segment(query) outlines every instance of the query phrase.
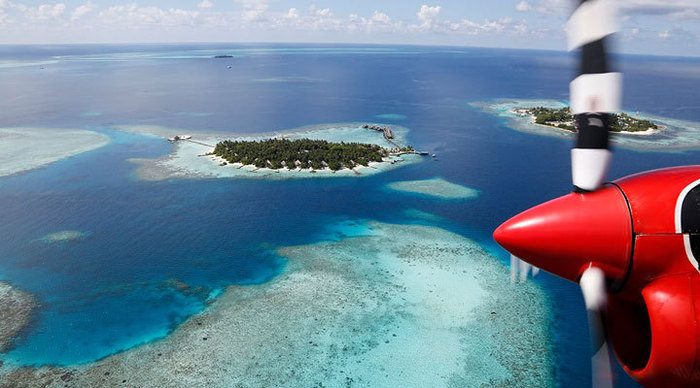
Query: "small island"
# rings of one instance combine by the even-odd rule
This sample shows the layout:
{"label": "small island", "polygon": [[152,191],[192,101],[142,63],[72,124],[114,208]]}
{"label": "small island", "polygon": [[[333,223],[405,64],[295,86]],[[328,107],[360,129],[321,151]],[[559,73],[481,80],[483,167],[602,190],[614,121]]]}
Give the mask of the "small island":
{"label": "small island", "polygon": [[155,136],[171,141],[173,145],[171,153],[166,156],[155,159],[130,159],[131,163],[138,164],[137,175],[139,179],[151,180],[214,178],[269,179],[277,180],[288,179],[367,177],[418,162],[430,153],[417,151],[407,143],[406,137],[408,129],[398,125],[351,122],[320,124],[272,132],[234,136],[230,133],[216,132],[207,133],[190,129],[155,126],[118,126],[114,128],[125,132]]}
{"label": "small island", "polygon": [[[532,108],[515,108],[515,113],[521,116],[532,116],[537,124],[553,127],[569,131],[576,132],[577,130],[574,119],[569,107],[559,108],[550,108],[540,106]],[[610,130],[613,132],[627,133],[644,132],[659,129],[658,125],[648,120],[635,118],[623,112],[619,113],[611,114]]]}
{"label": "small island", "polygon": [[382,162],[387,157],[416,152],[411,146],[389,149],[375,144],[335,142],[331,142],[324,140],[300,139],[292,140],[281,138],[274,138],[260,141],[237,141],[227,140],[219,142],[211,153],[221,158],[227,163],[238,163],[242,165],[250,165],[260,168],[267,168],[275,170],[282,169],[320,170],[328,168],[332,171],[337,171],[344,168],[352,169],[358,166],[368,166],[370,162]]}
{"label": "small island", "polygon": [[[618,147],[632,150],[662,152],[674,152],[690,150],[697,150],[700,145],[700,122],[691,121],[668,117],[659,116],[648,112],[634,110],[633,113],[617,114],[617,119],[613,126],[614,135],[612,139],[613,144]],[[550,99],[523,99],[505,98],[471,102],[469,106],[504,120],[505,128],[528,134],[559,138],[571,138],[577,134],[570,115],[569,104],[565,101]],[[541,117],[538,123],[535,111],[543,107],[551,112],[560,112],[565,113],[562,122],[556,122],[559,118],[553,117],[547,118]],[[566,128],[567,123],[572,127]]]}

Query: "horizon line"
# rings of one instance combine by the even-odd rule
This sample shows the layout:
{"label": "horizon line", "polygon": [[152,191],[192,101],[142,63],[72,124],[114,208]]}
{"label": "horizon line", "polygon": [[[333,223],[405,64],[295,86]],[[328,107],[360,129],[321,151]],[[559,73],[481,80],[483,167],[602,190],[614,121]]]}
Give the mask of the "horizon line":
{"label": "horizon line", "polygon": [[[563,54],[572,52],[570,50],[546,48],[508,47],[446,44],[434,43],[384,43],[362,42],[329,42],[311,41],[295,42],[273,41],[180,41],[178,42],[81,42],[51,43],[0,43],[0,47],[20,47],[44,46],[42,47],[61,46],[167,46],[190,45],[247,45],[251,46],[260,45],[295,45],[302,46],[306,45],[341,46],[363,46],[386,47],[394,46],[403,47],[433,47],[467,49],[482,49],[547,52]],[[696,55],[661,54],[657,53],[652,54],[635,52],[613,51],[610,54],[622,56],[656,57],[673,58],[700,59],[700,54]]]}

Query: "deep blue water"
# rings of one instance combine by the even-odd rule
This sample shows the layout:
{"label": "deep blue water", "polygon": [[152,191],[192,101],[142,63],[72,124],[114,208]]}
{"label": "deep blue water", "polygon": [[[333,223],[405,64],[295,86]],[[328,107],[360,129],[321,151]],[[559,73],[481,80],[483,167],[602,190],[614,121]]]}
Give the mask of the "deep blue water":
{"label": "deep blue water", "polygon": [[[78,127],[102,131],[114,139],[109,146],[27,173],[0,179],[0,277],[36,295],[43,305],[34,323],[16,349],[3,357],[12,364],[73,364],[87,362],[164,335],[185,318],[205,307],[209,298],[226,285],[264,282],[284,270],[285,261],[274,254],[277,247],[318,241],[329,224],[348,219],[376,219],[389,222],[419,222],[404,215],[405,209],[419,209],[445,218],[438,224],[476,240],[505,261],[508,256],[496,247],[489,234],[510,215],[569,191],[569,141],[526,134],[508,129],[503,121],[469,106],[470,102],[502,98],[566,98],[574,61],[567,53],[464,48],[313,46],[1,46],[0,63],[12,60],[36,62],[30,66],[0,68],[0,126]],[[252,133],[330,122],[377,121],[376,114],[405,114],[411,145],[439,154],[439,161],[426,161],[372,177],[294,181],[214,180],[137,181],[128,158],[164,156],[171,147],[163,141],[109,130],[114,124],[154,124],[181,128]],[[700,122],[700,60],[636,56],[620,58],[625,75],[625,109]],[[556,321],[553,335],[559,380],[563,386],[590,385],[586,319],[578,287],[545,274],[536,279],[550,292]],[[481,190],[480,198],[466,202],[444,201],[384,191],[386,182],[437,177]],[[612,176],[698,161],[699,153],[645,153],[617,149]],[[51,244],[39,241],[44,236],[64,229],[88,232],[82,240]],[[235,54],[235,59],[211,59],[213,54]],[[622,385],[632,384],[621,374]]]}

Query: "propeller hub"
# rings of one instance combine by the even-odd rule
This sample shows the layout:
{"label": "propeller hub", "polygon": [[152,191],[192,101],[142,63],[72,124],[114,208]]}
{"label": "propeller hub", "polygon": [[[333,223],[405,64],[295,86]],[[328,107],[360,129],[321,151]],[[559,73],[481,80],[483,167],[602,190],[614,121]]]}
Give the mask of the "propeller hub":
{"label": "propeller hub", "polygon": [[587,193],[571,193],[528,210],[503,223],[494,233],[494,239],[503,247],[514,255],[535,266],[575,282],[591,264],[603,270],[607,278],[622,280],[627,272],[631,257],[633,244],[632,221],[627,201],[618,187],[614,185],[607,185],[596,191]]}

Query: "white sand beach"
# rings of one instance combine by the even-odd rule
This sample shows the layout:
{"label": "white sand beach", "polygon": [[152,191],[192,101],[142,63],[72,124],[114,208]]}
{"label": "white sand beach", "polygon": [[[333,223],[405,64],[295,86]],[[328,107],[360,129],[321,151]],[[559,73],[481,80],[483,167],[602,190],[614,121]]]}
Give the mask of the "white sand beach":
{"label": "white sand beach", "polygon": [[[700,123],[658,116],[642,112],[625,112],[633,117],[653,121],[661,128],[640,132],[620,132],[612,134],[612,142],[623,148],[642,151],[671,152],[697,149],[700,145]],[[473,107],[504,118],[507,122],[509,128],[523,132],[546,136],[574,138],[575,133],[566,130],[534,123],[532,116],[519,114],[516,108],[532,108],[540,106],[550,108],[562,108],[568,106],[564,101],[543,99],[503,99],[486,102],[477,102],[469,104]]]}
{"label": "white sand beach", "polygon": [[[165,139],[181,134],[193,134],[192,141],[179,141],[173,145],[173,151],[166,157],[155,159],[131,159],[137,166],[137,176],[143,180],[155,180],[205,178],[236,178],[289,179],[328,177],[368,176],[420,161],[420,156],[411,154],[386,157],[383,162],[372,162],[367,166],[359,166],[352,169],[347,168],[337,171],[333,171],[327,168],[314,170],[308,169],[280,169],[258,168],[251,165],[225,164],[223,159],[209,154],[217,143],[223,140],[260,140],[274,138],[325,140],[331,142],[355,142],[379,145],[390,149],[396,146],[387,141],[380,132],[362,128],[362,123],[335,123],[296,128],[285,131],[243,136],[233,134],[193,132],[187,130],[155,126],[129,126],[125,125],[115,126],[115,129],[133,133],[155,136]],[[394,143],[405,145],[406,128],[394,125],[390,125],[395,135]]]}
{"label": "white sand beach", "polygon": [[101,147],[109,143],[109,137],[93,131],[73,129],[31,128],[0,128],[0,177],[12,175],[44,166],[62,159]]}

